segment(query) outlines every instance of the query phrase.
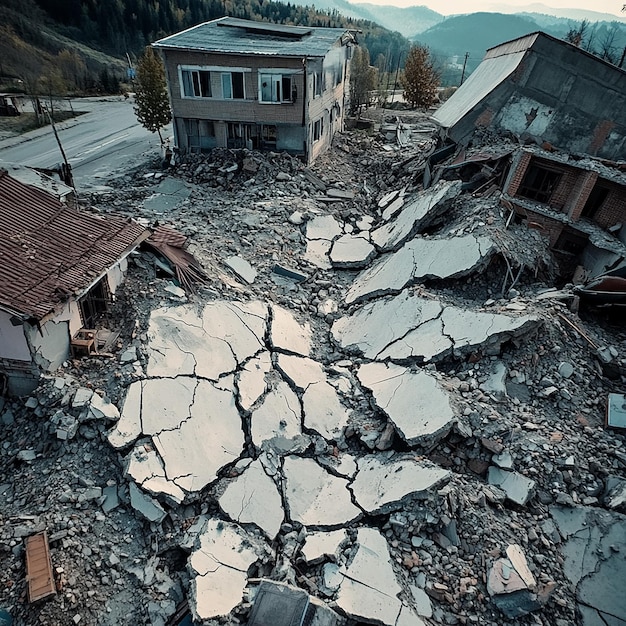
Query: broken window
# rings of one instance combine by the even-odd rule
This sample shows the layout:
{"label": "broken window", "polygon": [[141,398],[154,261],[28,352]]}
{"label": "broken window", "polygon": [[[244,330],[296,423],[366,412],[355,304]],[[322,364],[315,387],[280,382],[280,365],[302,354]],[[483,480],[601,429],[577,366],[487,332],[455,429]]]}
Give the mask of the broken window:
{"label": "broken window", "polygon": [[320,119],[314,122],[313,129],[313,137],[314,141],[319,141],[323,134],[323,118],[320,118]]}
{"label": "broken window", "polygon": [[234,71],[232,72],[225,72],[221,74],[223,98],[226,99],[245,99],[244,80],[244,73],[240,71]]}
{"label": "broken window", "polygon": [[228,123],[228,134],[227,147],[232,148],[244,148],[253,149],[257,147],[258,140],[257,129],[256,125],[252,124],[239,123],[233,122],[235,123]]}
{"label": "broken window", "polygon": [[592,190],[586,202],[581,215],[586,218],[593,219],[606,200],[609,193],[609,189],[600,185],[596,185]]}
{"label": "broken window", "polygon": [[212,120],[184,119],[185,128],[187,135],[187,141],[189,152],[201,152],[204,150],[208,150],[215,145],[214,139],[215,137],[214,123]]}
{"label": "broken window", "polygon": [[277,126],[273,125],[263,124],[260,130],[261,140],[264,148],[271,148],[276,146],[277,138]]}
{"label": "broken window", "polygon": [[323,89],[323,75],[321,71],[315,71],[313,74],[313,93],[314,97],[321,96]]}
{"label": "broken window", "polygon": [[79,305],[82,323],[84,328],[95,328],[98,320],[107,310],[111,298],[107,278],[104,277],[94,285],[84,297],[79,300]]}
{"label": "broken window", "polygon": [[518,191],[519,196],[534,200],[545,204],[549,203],[550,199],[562,176],[562,172],[535,164],[531,164],[526,173]]}
{"label": "broken window", "polygon": [[211,91],[210,72],[203,70],[181,69],[181,72],[183,91],[185,97],[195,97],[208,98],[212,96]]}
{"label": "broken window", "polygon": [[261,73],[259,76],[259,98],[260,102],[269,103],[275,103],[292,102],[292,79],[290,75],[277,74],[271,73]]}

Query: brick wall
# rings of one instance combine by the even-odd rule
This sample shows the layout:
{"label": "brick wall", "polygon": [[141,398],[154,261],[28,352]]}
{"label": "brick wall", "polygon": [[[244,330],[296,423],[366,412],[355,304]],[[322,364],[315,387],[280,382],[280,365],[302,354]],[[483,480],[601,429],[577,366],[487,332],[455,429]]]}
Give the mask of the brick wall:
{"label": "brick wall", "polygon": [[591,192],[596,184],[598,177],[597,173],[592,171],[579,171],[578,178],[570,199],[568,214],[574,222],[580,219],[582,212]]}
{"label": "brick wall", "polygon": [[615,184],[611,189],[605,201],[594,217],[594,221],[602,227],[607,228],[619,223],[626,223],[626,189]]}
{"label": "brick wall", "polygon": [[528,167],[531,161],[531,154],[527,152],[522,152],[517,163],[514,164],[514,170],[512,175],[509,180],[508,187],[505,191],[508,195],[513,196],[517,195],[518,190],[525,175]]}
{"label": "brick wall", "polygon": [[534,212],[513,202],[513,205],[516,212],[527,220],[527,226],[532,229],[536,230],[549,239],[550,248],[554,246],[558,240],[565,226],[562,222],[548,217],[539,213]]}

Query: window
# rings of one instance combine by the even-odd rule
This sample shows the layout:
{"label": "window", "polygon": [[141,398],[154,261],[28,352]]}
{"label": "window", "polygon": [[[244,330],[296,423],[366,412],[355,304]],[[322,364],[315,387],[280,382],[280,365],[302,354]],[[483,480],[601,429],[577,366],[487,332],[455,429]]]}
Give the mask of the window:
{"label": "window", "polygon": [[313,91],[314,97],[321,96],[323,89],[323,75],[321,71],[315,71],[313,74]]}
{"label": "window", "polygon": [[262,147],[267,148],[275,147],[277,140],[277,129],[276,125],[269,125],[265,124],[261,125],[260,132],[261,137]]}
{"label": "window", "polygon": [[538,165],[532,164],[528,169],[518,191],[518,195],[530,199],[535,200],[541,203],[548,203],[553,193],[557,186],[562,174],[561,172],[545,168]]}
{"label": "window", "polygon": [[244,86],[244,76],[243,72],[236,72],[225,72],[221,74],[223,99],[245,99]]}
{"label": "window", "polygon": [[314,121],[313,132],[313,137],[314,141],[318,141],[322,137],[324,128],[323,127],[323,120],[321,117],[320,119],[315,122]]}
{"label": "window", "polygon": [[194,119],[185,119],[184,122],[187,135],[188,147],[190,152],[203,152],[215,146],[215,139],[214,122],[210,120]]}
{"label": "window", "polygon": [[207,98],[211,97],[211,89],[210,72],[205,70],[181,69],[182,84],[183,88],[183,93],[185,97]]}
{"label": "window", "polygon": [[79,306],[83,327],[91,329],[96,328],[97,320],[107,311],[108,305],[111,299],[107,278],[104,277],[96,283],[84,297],[79,300]]}
{"label": "window", "polygon": [[275,103],[292,102],[292,79],[290,75],[277,74],[271,73],[259,73],[259,80],[260,85],[259,90],[259,101],[266,103]]}

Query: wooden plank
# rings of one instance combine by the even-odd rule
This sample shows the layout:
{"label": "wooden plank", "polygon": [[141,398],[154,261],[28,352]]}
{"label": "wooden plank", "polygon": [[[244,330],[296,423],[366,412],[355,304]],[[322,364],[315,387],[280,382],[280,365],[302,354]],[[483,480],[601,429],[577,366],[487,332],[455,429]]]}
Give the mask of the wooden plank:
{"label": "wooden plank", "polygon": [[45,531],[26,538],[26,569],[28,585],[28,590],[29,602],[34,602],[56,594],[56,590],[50,556],[47,533]]}

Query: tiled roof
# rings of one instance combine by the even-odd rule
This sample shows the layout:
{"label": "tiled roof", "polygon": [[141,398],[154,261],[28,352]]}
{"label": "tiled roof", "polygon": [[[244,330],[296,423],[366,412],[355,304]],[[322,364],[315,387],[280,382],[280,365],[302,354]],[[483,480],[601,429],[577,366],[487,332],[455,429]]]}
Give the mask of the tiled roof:
{"label": "tiled roof", "polygon": [[41,319],[72,295],[79,295],[116,262],[149,235],[149,231],[130,219],[117,216],[103,216],[69,207],[43,191],[17,181],[0,169],[0,305],[14,312]]}
{"label": "tiled roof", "polygon": [[300,27],[259,22],[228,17],[224,17],[198,25],[155,42],[154,46],[161,49],[177,49],[228,54],[258,55],[286,57],[323,57],[348,30],[343,28]]}

